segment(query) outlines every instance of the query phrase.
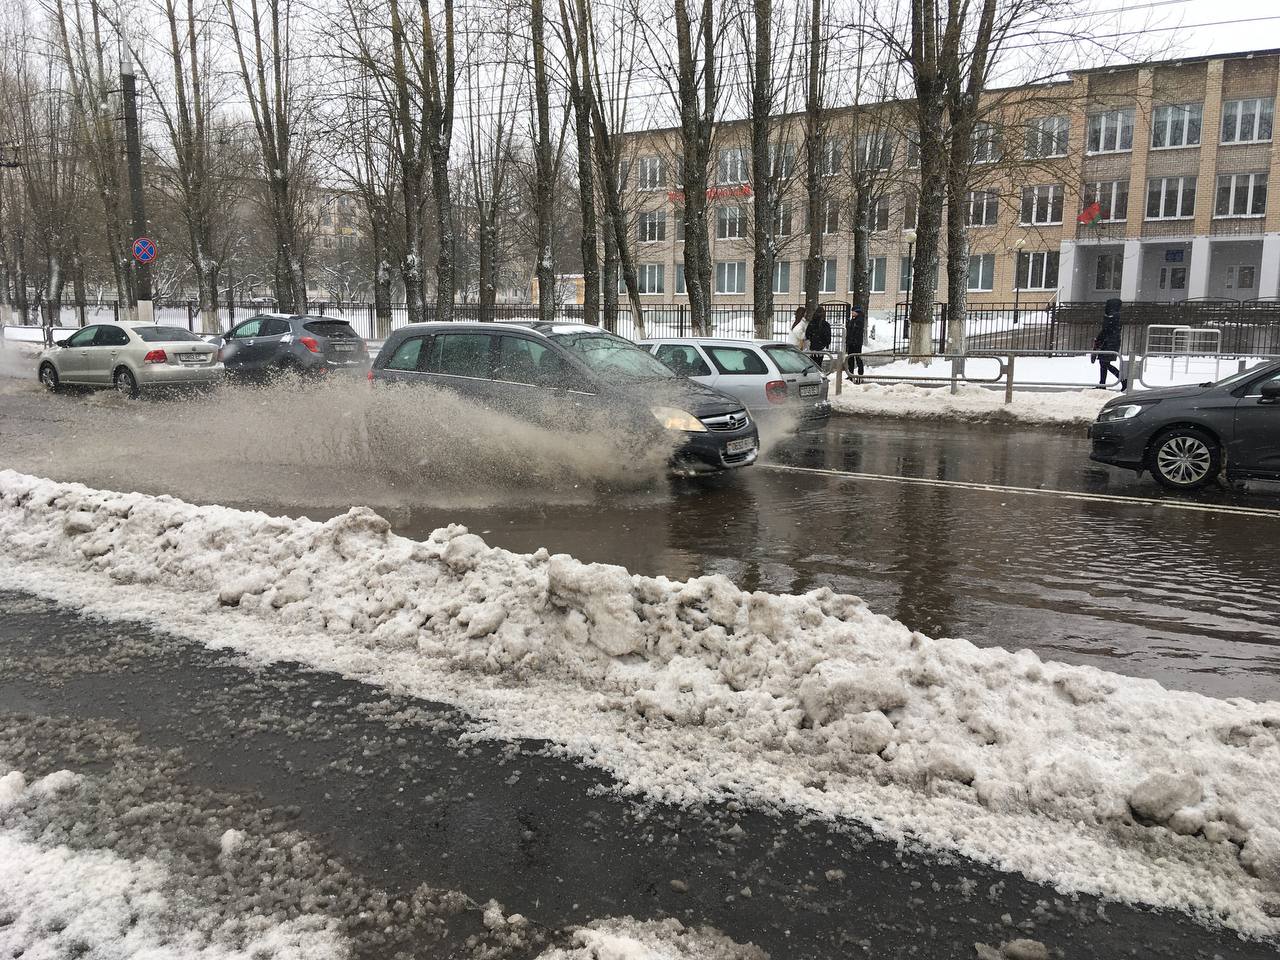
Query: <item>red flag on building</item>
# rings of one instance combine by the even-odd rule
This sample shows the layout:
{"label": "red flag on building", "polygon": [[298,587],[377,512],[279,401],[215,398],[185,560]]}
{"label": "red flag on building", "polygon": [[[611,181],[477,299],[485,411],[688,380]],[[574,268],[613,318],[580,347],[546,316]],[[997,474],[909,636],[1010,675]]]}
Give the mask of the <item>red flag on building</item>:
{"label": "red flag on building", "polygon": [[1102,210],[1100,202],[1094,201],[1084,208],[1077,218],[1078,223],[1083,224],[1090,224],[1101,214]]}

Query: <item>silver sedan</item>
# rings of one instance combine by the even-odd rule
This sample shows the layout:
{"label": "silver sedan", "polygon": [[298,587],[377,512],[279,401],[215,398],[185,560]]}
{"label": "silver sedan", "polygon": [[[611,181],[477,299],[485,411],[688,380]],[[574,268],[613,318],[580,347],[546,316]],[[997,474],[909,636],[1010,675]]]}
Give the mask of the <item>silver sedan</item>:
{"label": "silver sedan", "polygon": [[166,387],[207,385],[222,382],[225,371],[216,347],[184,328],[153,324],[109,322],[87,326],[42,352],[37,362],[38,377],[48,390],[56,391],[64,384],[115,389],[127,397],[137,397],[142,390]]}

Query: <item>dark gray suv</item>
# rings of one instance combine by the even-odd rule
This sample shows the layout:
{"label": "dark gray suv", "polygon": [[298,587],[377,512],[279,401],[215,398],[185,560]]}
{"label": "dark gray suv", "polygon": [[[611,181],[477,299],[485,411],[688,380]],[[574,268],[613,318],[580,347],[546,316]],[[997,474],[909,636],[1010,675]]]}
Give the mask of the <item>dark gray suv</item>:
{"label": "dark gray suv", "polygon": [[220,349],[221,358],[228,376],[260,379],[285,373],[318,374],[340,371],[364,372],[370,363],[366,343],[345,320],[306,315],[262,314],[236,324],[227,334],[213,341]]}
{"label": "dark gray suv", "polygon": [[758,454],[758,428],[741,402],[681,376],[628,340],[591,325],[567,323],[418,323],[394,331],[375,359],[368,375],[370,381],[426,385],[448,389],[476,402],[534,422],[549,421],[555,428],[604,428],[636,441],[678,439],[671,466],[679,474],[717,473],[753,464]]}
{"label": "dark gray suv", "polygon": [[1156,480],[1169,489],[1196,490],[1214,481],[1225,468],[1228,480],[1280,480],[1280,362],[1272,362],[1236,374],[1218,382],[1156,390],[1121,396],[1107,403],[1088,432],[1092,443],[1091,460],[1137,470],[1149,469]]}

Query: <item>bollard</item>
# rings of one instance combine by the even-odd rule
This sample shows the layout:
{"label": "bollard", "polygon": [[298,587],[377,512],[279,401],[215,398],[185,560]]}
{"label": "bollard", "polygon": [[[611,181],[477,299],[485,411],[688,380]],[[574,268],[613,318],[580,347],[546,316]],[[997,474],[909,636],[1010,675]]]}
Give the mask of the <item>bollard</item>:
{"label": "bollard", "polygon": [[1007,357],[1006,378],[1005,403],[1012,404],[1013,400],[1015,364],[1015,356],[1011,354]]}

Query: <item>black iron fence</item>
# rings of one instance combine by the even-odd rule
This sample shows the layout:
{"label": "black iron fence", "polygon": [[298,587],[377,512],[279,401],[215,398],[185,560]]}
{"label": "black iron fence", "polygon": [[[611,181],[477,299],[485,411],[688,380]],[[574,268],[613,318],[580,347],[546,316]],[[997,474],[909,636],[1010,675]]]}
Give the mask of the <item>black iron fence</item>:
{"label": "black iron fence", "polygon": [[[1221,353],[1254,357],[1280,353],[1280,299],[1241,301],[1203,298],[1169,303],[1145,302],[1124,302],[1121,312],[1122,354],[1145,353],[1148,326],[1165,325],[1221,331]],[[966,319],[966,348],[968,352],[1013,350],[1076,353],[1090,350],[1102,323],[1103,304],[1099,302],[1069,302],[1044,305],[997,304],[969,305]],[[893,353],[903,355],[909,352],[907,323],[908,303],[895,305]],[[948,308],[944,302],[935,304],[931,334],[935,348],[941,352],[945,348]]]}

